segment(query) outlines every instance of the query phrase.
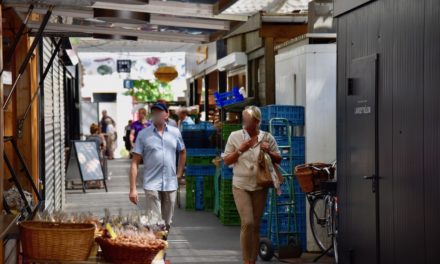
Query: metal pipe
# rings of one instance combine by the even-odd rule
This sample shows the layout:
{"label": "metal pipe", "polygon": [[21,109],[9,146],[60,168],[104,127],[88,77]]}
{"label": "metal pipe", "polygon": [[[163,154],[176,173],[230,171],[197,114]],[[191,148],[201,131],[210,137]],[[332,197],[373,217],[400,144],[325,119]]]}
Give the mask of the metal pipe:
{"label": "metal pipe", "polygon": [[[16,35],[16,37],[12,45],[6,54],[7,54],[5,57],[5,62],[9,62],[12,58],[12,57],[15,52],[17,46],[22,36],[26,26],[28,22],[34,8],[33,4],[32,3],[29,7],[27,14]],[[0,72],[0,77],[1,77],[5,69],[4,67]]]}
{"label": "metal pipe", "polygon": [[14,170],[12,165],[7,156],[5,152],[4,154],[4,158],[5,164],[6,164],[8,169],[11,174],[12,180],[17,188],[18,191],[22,199],[29,214],[32,214],[32,209],[27,200],[22,187],[19,181],[18,180],[17,175]]}
{"label": "metal pipe", "polygon": [[35,49],[40,41],[41,37],[42,39],[43,32],[47,25],[51,16],[54,6],[50,6],[42,22],[38,31],[37,35],[33,41],[31,46],[20,68],[16,79],[3,105],[3,110],[7,110],[6,109],[10,101],[18,83],[18,82],[26,69],[27,66],[32,56]]}
{"label": "metal pipe", "polygon": [[19,149],[17,143],[16,145],[16,141],[12,138],[11,142],[16,153],[23,168],[25,172],[25,174],[30,183],[32,188],[36,195],[39,201],[43,200],[37,188],[29,170],[29,169],[26,164],[24,158]]}

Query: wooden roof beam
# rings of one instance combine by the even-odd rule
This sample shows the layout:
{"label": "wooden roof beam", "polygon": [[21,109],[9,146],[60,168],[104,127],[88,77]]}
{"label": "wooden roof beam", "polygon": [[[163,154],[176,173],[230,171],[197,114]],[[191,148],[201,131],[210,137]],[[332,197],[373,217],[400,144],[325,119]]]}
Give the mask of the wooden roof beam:
{"label": "wooden roof beam", "polygon": [[[150,24],[162,26],[183,27],[200,29],[217,30],[222,30],[226,31],[230,30],[230,21],[196,18],[192,18],[173,16],[165,16],[157,14],[152,14],[150,20]],[[64,17],[72,17],[86,19],[93,18],[93,11],[91,10],[70,9],[66,8],[56,7],[53,13],[54,15],[58,15]],[[21,5],[13,5],[13,6],[17,12],[26,12],[28,7],[20,4]],[[45,14],[47,9],[40,8],[35,8],[34,13]]]}
{"label": "wooden roof beam", "polygon": [[160,14],[176,16],[193,17],[213,19],[223,20],[240,21],[247,21],[248,17],[247,16],[237,15],[215,14],[214,11],[215,10],[214,5],[208,4],[185,3],[181,2],[169,1],[154,1],[150,1],[150,4],[146,5],[136,5],[118,4],[98,1],[91,7],[96,8],[111,9],[131,11],[136,12],[145,12],[153,14]]}
{"label": "wooden roof beam", "polygon": [[219,0],[214,6],[214,14],[216,15],[220,14],[227,9],[239,1],[237,0]]}
{"label": "wooden roof beam", "polygon": [[[95,33],[100,34],[105,34],[127,36],[134,36],[142,39],[160,41],[176,42],[195,43],[204,43],[209,41],[209,35],[192,35],[180,33],[149,32],[142,31],[138,30],[133,30],[114,28],[110,28],[91,26],[72,25],[49,23],[46,28],[45,32],[48,33],[60,33],[60,32],[76,34],[80,33],[91,34]],[[38,29],[40,24],[41,23],[30,22],[32,23],[28,23],[28,27],[31,29]]]}

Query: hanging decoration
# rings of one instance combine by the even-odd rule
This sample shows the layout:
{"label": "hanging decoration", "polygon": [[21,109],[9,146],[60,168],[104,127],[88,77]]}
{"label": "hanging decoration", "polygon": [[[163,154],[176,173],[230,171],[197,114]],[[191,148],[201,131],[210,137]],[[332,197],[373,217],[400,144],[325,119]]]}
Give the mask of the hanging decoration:
{"label": "hanging decoration", "polygon": [[178,74],[178,73],[174,66],[159,66],[157,70],[154,72],[154,76],[161,82],[166,83],[168,83],[172,81],[177,78]]}

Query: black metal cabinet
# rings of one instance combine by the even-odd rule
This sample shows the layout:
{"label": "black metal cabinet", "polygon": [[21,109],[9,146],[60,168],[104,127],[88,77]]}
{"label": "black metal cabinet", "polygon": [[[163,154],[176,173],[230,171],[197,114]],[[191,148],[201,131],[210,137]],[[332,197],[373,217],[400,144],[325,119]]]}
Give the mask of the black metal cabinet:
{"label": "black metal cabinet", "polygon": [[342,209],[347,211],[344,231],[345,243],[341,251],[351,263],[364,264],[375,263],[377,258],[377,224],[378,220],[377,207],[377,199],[378,179],[376,161],[376,129],[377,123],[376,112],[376,69],[377,55],[365,57],[353,60],[350,64],[346,99],[346,128],[349,132],[347,136],[347,148],[345,152],[347,173],[346,177],[346,193],[340,196],[341,200],[347,201],[346,206]]}
{"label": "black metal cabinet", "polygon": [[[339,237],[340,263],[421,264],[438,264],[440,228],[440,113],[440,29],[440,0],[377,0],[362,4],[353,9],[351,1],[335,0],[335,6],[342,3],[346,12],[338,17],[338,137],[338,188],[340,216]],[[370,112],[355,97],[361,87],[370,87],[376,82],[375,94],[361,94],[366,98],[376,98],[375,105],[376,114],[369,117],[365,112]],[[378,54],[374,67],[370,54]],[[363,115],[355,117],[356,110]],[[372,192],[373,182],[376,193]],[[364,181],[363,176],[371,177]],[[376,116],[376,122],[371,121]]]}

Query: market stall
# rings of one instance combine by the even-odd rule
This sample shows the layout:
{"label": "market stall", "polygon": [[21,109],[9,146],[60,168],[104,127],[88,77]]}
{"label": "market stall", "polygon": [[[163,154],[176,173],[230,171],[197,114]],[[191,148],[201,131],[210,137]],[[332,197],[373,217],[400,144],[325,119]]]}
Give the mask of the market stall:
{"label": "market stall", "polygon": [[21,222],[19,226],[22,249],[21,256],[24,263],[43,262],[51,262],[62,263],[66,262],[85,263],[123,263],[140,264],[163,263],[164,253],[169,244],[165,241],[167,234],[165,224],[155,215],[144,215],[139,212],[126,215],[111,215],[107,208],[103,218],[98,218],[90,213],[70,214],[59,211],[52,213],[45,211],[36,215],[33,220]]}

